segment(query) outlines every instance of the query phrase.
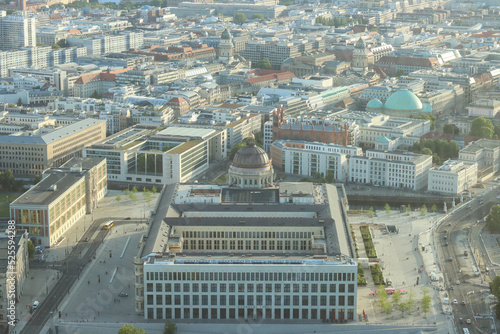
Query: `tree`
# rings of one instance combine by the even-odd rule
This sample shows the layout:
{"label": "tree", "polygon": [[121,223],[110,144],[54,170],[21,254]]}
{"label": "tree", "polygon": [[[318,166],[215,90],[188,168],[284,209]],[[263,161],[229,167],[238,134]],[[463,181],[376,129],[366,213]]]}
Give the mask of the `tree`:
{"label": "tree", "polygon": [[406,212],[408,213],[411,212],[411,206],[409,203],[406,208]]}
{"label": "tree", "polygon": [[396,307],[396,309],[401,301],[402,297],[402,295],[400,291],[397,291],[393,294],[392,298],[393,302]]}
{"label": "tree", "polygon": [[59,44],[54,44],[52,46],[51,44],[51,48],[54,50],[59,49],[61,49],[61,46],[57,45]]}
{"label": "tree", "polygon": [[371,206],[368,211],[369,217],[372,218],[374,214],[374,210],[372,206]]}
{"label": "tree", "polygon": [[385,210],[388,215],[391,211],[391,210],[390,206],[387,202],[384,207]]}
{"label": "tree", "polygon": [[395,74],[396,77],[400,77],[404,75],[405,75],[405,71],[401,69],[398,69]]}
{"label": "tree", "polygon": [[118,194],[115,199],[118,203],[121,199],[121,196]]}
{"label": "tree", "polygon": [[17,106],[22,106],[22,100],[20,96],[17,102]]}
{"label": "tree", "polygon": [[177,332],[177,328],[176,324],[170,321],[167,321],[165,324],[164,334],[175,334]]}
{"label": "tree", "polygon": [[262,14],[253,14],[252,17],[253,20],[264,20],[264,15]]}
{"label": "tree", "polygon": [[460,133],[460,129],[454,124],[445,124],[443,128],[443,132],[447,134],[451,134],[458,135]]}
{"label": "tree", "polygon": [[137,201],[137,197],[136,193],[130,193],[129,197],[132,201],[136,202],[134,201]]}
{"label": "tree", "polygon": [[62,39],[60,40],[56,43],[56,44],[62,48],[68,47],[70,46],[66,39]]}
{"label": "tree", "polygon": [[256,68],[265,69],[271,69],[272,67],[271,63],[270,63],[269,59],[265,58],[263,58],[258,61],[256,65]]}
{"label": "tree", "polygon": [[231,161],[233,160],[235,155],[239,149],[246,146],[246,142],[245,141],[241,141],[243,142],[237,144],[231,149],[229,158]]}
{"label": "tree", "polygon": [[146,194],[145,197],[146,202],[149,203],[152,201],[152,197],[151,192],[147,191],[149,192],[145,193]]}
{"label": "tree", "polygon": [[247,18],[245,14],[241,13],[236,13],[234,16],[233,21],[238,24],[241,24],[247,21]]}
{"label": "tree", "polygon": [[389,315],[391,314],[393,310],[393,306],[390,301],[386,300],[385,300],[382,307],[383,308],[383,312],[387,314],[385,315]]}
{"label": "tree", "polygon": [[33,241],[29,240],[27,241],[28,251],[29,259],[33,259],[35,252],[35,247],[32,242]]}
{"label": "tree", "polygon": [[158,193],[157,192],[157,188],[154,186],[153,185],[151,192],[154,194]]}
{"label": "tree", "polygon": [[152,0],[151,4],[156,7],[160,7],[161,9],[162,5],[162,0]]}
{"label": "tree", "polygon": [[485,138],[492,138],[494,132],[494,128],[492,123],[490,119],[485,119],[484,117],[475,118],[471,125],[471,128],[469,134],[471,136],[473,136]]}
{"label": "tree", "polygon": [[132,192],[135,193],[137,192],[137,189],[135,185],[132,189]]}
{"label": "tree", "polygon": [[34,185],[35,185],[41,181],[42,179],[42,175],[40,174],[36,176],[35,177],[33,183],[34,181]]}
{"label": "tree", "polygon": [[428,294],[428,292],[429,292],[427,288],[424,288],[423,291],[424,294],[421,301],[422,310],[426,315],[430,310],[431,302],[431,298]]}
{"label": "tree", "polygon": [[420,212],[421,210],[421,216],[425,216],[427,213],[427,208],[425,204],[423,205],[422,206]]}
{"label": "tree", "polygon": [[431,211],[433,212],[437,212],[437,208],[436,204],[433,204],[432,208],[431,206]]}
{"label": "tree", "polygon": [[500,125],[495,125],[494,130],[494,135],[498,136],[495,138],[500,138]]}
{"label": "tree", "polygon": [[491,208],[491,210],[486,219],[486,226],[489,230],[489,231],[493,233],[497,233],[500,232],[500,205],[496,205]]}
{"label": "tree", "polygon": [[118,334],[146,334],[146,332],[142,329],[138,328],[134,328],[133,325],[129,324],[125,324],[119,329]]}
{"label": "tree", "polygon": [[333,183],[334,181],[334,174],[332,170],[328,170],[326,175],[326,179],[328,183]]}
{"label": "tree", "polygon": [[414,302],[413,293],[411,290],[408,294],[407,306],[408,310],[412,310],[414,307]]}
{"label": "tree", "polygon": [[90,97],[90,98],[101,99],[102,99],[102,94],[100,94],[96,91],[98,90],[95,90]]}

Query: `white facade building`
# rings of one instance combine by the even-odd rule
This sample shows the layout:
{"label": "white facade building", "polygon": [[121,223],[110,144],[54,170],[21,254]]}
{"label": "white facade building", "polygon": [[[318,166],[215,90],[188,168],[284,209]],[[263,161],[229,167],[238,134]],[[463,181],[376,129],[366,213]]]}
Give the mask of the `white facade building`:
{"label": "white facade building", "polygon": [[357,284],[357,264],[352,261],[336,262],[320,259],[240,259],[228,258],[212,259],[204,257],[188,259],[156,260],[153,255],[144,265],[144,318],[148,320],[153,319],[288,319],[305,320],[355,320]]}
{"label": "white facade building", "polygon": [[459,160],[477,163],[478,173],[478,180],[480,181],[484,178],[486,178],[494,174],[500,170],[500,142],[496,140],[486,139],[481,139],[471,143],[461,150],[459,152]]}
{"label": "white facade building", "polygon": [[459,194],[475,185],[477,182],[477,164],[472,162],[464,162],[456,160],[448,160],[441,166],[430,169],[428,177],[428,190],[430,191],[455,195]]}
{"label": "white facade building", "polygon": [[21,14],[15,15],[11,15],[0,17],[0,29],[1,33],[0,40],[0,48],[3,50],[9,50],[18,49],[24,47],[36,47],[36,18],[28,16],[23,12],[18,12]]}
{"label": "white facade building", "polygon": [[286,140],[277,140],[271,146],[271,157],[275,168],[289,174],[308,176],[313,176],[318,172],[322,177],[326,177],[329,171],[332,171],[335,181],[345,182],[348,178],[349,172],[349,157],[356,156],[362,156],[363,153],[361,148],[353,146],[344,146],[333,144],[326,144],[314,142]]}
{"label": "white facade building", "polygon": [[406,152],[390,152],[371,150],[367,150],[365,156],[360,157],[356,156],[350,158],[349,167],[349,182],[379,185],[395,188],[417,190],[424,189],[427,185],[429,169],[432,167],[432,156],[415,154]]}

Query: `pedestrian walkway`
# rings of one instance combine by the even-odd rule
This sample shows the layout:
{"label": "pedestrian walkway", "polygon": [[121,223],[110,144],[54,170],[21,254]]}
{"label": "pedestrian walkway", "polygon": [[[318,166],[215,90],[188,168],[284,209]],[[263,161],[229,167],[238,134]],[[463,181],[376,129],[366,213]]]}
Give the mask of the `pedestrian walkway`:
{"label": "pedestrian walkway", "polygon": [[30,319],[30,311],[31,307],[35,301],[43,302],[48,293],[55,285],[59,276],[59,272],[57,270],[47,269],[31,269],[28,276],[27,280],[25,281],[23,293],[17,304],[16,311],[16,317],[19,321],[15,328],[18,334]]}

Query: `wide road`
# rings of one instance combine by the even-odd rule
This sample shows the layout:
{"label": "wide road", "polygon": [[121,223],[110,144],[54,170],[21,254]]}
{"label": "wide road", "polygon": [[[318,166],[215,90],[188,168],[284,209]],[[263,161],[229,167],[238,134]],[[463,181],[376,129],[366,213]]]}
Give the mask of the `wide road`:
{"label": "wide road", "polygon": [[[94,239],[91,238],[104,222],[114,218],[102,218],[94,221],[90,227],[84,234],[81,240],[88,238],[89,242],[79,241],[65,261],[60,261],[54,264],[62,274],[54,289],[52,289],[48,295],[34,312],[28,322],[20,333],[25,334],[41,333],[43,328],[52,315],[51,312],[57,313],[60,309],[57,308],[79,277],[85,266],[91,261],[100,245],[103,241],[109,230],[100,230]],[[114,220],[115,224],[137,223],[139,221],[135,220]],[[53,264],[43,263],[36,263],[35,267],[51,268]],[[86,246],[90,246],[83,256],[82,255]]]}
{"label": "wide road", "polygon": [[[453,310],[455,324],[459,332],[464,328],[469,328],[470,333],[490,333],[490,320],[474,316],[476,314],[489,314],[488,307],[485,303],[480,290],[488,288],[471,284],[467,279],[475,277],[477,269],[471,257],[468,241],[470,231],[477,222],[488,214],[492,206],[499,203],[497,197],[499,193],[498,188],[461,207],[446,217],[436,229],[434,235],[434,241],[438,255],[440,268],[443,272],[449,297]],[[469,256],[465,258],[464,251],[469,251]],[[467,319],[471,319],[471,325],[466,324]],[[453,304],[454,299],[458,301],[458,305]],[[463,300],[466,305],[461,305]]]}

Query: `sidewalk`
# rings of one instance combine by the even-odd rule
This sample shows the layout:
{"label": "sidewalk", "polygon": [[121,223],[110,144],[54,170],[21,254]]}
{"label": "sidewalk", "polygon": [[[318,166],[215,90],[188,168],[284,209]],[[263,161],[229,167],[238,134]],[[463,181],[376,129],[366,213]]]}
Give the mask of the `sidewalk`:
{"label": "sidewalk", "polygon": [[19,321],[14,329],[19,333],[22,328],[26,325],[30,318],[30,306],[32,306],[34,301],[39,301],[41,304],[46,297],[48,292],[55,286],[59,272],[56,270],[45,270],[31,269],[28,278],[24,285],[24,291],[17,304],[16,311],[16,316]]}

